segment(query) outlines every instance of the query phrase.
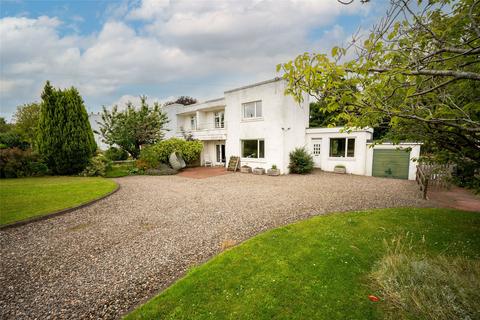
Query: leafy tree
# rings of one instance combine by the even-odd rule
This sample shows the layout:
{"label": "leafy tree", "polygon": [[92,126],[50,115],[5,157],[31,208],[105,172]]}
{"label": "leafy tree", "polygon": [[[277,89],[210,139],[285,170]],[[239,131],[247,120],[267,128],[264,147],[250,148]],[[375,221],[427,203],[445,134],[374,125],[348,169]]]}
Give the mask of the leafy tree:
{"label": "leafy tree", "polygon": [[165,103],[164,105],[179,104],[185,105],[189,105],[197,103],[197,99],[187,96],[180,96],[174,101],[170,101]]}
{"label": "leafy tree", "polygon": [[0,133],[4,133],[10,131],[12,128],[12,124],[7,123],[5,119],[6,118],[0,117]]}
{"label": "leafy tree", "polygon": [[[277,66],[278,71],[282,70],[288,83],[286,93],[301,101],[305,92],[319,100],[325,98],[326,105],[321,108],[330,112],[340,112],[336,119],[342,119],[350,127],[375,127],[386,122],[391,129],[387,137],[395,142],[402,140],[419,140],[425,142],[425,149],[431,151],[438,160],[452,160],[460,164],[467,162],[480,163],[480,31],[479,14],[480,2],[476,0],[462,0],[454,2],[448,0],[420,1],[413,3],[407,0],[393,0],[392,5],[384,19],[374,27],[372,32],[363,42],[358,36],[354,36],[354,41],[345,48],[332,48],[332,60],[323,54],[302,54],[294,60]],[[354,56],[353,60],[346,59],[351,51]]]}
{"label": "leafy tree", "polygon": [[80,172],[88,165],[91,158],[96,150],[96,145],[90,125],[84,103],[78,91],[73,87],[63,90],[53,88],[48,80],[42,94],[42,100],[40,110],[37,143],[39,152],[44,158],[49,168],[56,174],[75,174]]}
{"label": "leafy tree", "polygon": [[138,158],[140,151],[142,145],[154,144],[162,139],[164,135],[163,128],[168,121],[167,115],[161,110],[161,106],[156,102],[151,108],[147,102],[147,97],[141,96],[141,105],[137,108],[130,102],[128,102],[124,111],[119,111],[116,105],[110,111],[103,107],[102,118],[102,122],[97,122],[100,126],[100,133],[103,139],[103,142],[111,146],[116,145],[129,153],[134,159]]}
{"label": "leafy tree", "polygon": [[20,133],[31,146],[35,149],[35,143],[37,139],[38,124],[40,113],[40,103],[30,103],[17,107],[17,110],[14,116],[15,123],[15,127],[18,133]]}

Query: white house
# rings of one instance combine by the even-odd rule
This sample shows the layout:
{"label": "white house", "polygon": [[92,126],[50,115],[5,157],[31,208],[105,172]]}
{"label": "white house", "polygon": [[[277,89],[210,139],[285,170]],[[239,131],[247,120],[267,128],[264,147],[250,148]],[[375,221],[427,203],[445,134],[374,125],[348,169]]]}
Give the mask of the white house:
{"label": "white house", "polygon": [[414,143],[397,145],[385,144],[372,146],[373,129],[369,128],[344,132],[343,128],[309,128],[309,101],[307,95],[301,104],[296,103],[291,96],[284,95],[285,83],[281,78],[270,80],[230,90],[224,92],[224,97],[187,106],[175,104],[164,107],[170,121],[166,137],[182,137],[186,132],[204,143],[204,149],[201,155],[201,164],[208,161],[218,165],[225,165],[230,156],[241,156],[241,165],[269,169],[275,164],[284,174],[288,173],[289,153],[296,147],[307,147],[313,155],[316,167],[326,171],[333,171],[336,166],[343,166],[349,174],[381,176],[410,179],[415,179],[415,164],[414,159],[419,157],[420,144]]}

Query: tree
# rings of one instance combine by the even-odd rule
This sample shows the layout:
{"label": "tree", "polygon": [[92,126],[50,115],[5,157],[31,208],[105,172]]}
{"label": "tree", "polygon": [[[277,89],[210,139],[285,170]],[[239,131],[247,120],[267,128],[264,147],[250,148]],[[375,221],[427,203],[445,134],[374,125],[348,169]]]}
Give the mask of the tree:
{"label": "tree", "polygon": [[197,99],[187,96],[180,96],[174,101],[170,101],[165,103],[164,105],[179,104],[186,105],[184,106],[189,105],[197,103]]}
{"label": "tree", "polygon": [[124,111],[119,111],[116,105],[110,111],[103,107],[102,116],[102,122],[97,122],[100,126],[99,134],[103,137],[103,142],[111,146],[116,145],[129,153],[134,159],[138,158],[140,151],[142,145],[154,144],[162,139],[164,135],[164,126],[168,121],[167,115],[161,110],[161,106],[156,102],[151,108],[147,102],[147,97],[141,96],[141,104],[139,108],[134,107],[132,103],[128,102]]}
{"label": "tree", "polygon": [[0,117],[0,133],[4,133],[10,131],[12,128],[12,124],[7,123],[5,119],[6,118]]}
{"label": "tree", "polygon": [[88,164],[96,149],[96,145],[90,125],[84,103],[78,91],[73,87],[63,90],[53,88],[48,80],[42,94],[42,100],[40,108],[37,142],[39,152],[45,160],[49,168],[56,174],[75,174],[81,172]]}
{"label": "tree", "polygon": [[[302,54],[294,60],[277,66],[278,71],[282,70],[288,83],[286,93],[301,101],[305,92],[321,100],[327,91],[325,111],[340,111],[339,119],[343,119],[348,127],[374,127],[386,121],[390,128],[388,138],[396,142],[407,139],[425,142],[425,150],[431,151],[437,159],[453,160],[460,164],[465,161],[480,164],[480,51],[479,0],[462,0],[455,2],[444,0],[412,3],[407,0],[394,0],[387,14],[363,42],[356,34],[346,48],[332,48],[332,60],[322,54]],[[347,60],[347,53],[353,53],[354,60]]]}
{"label": "tree", "polygon": [[38,124],[40,113],[40,103],[30,103],[17,107],[17,110],[14,116],[16,130],[17,130],[34,149],[37,138]]}

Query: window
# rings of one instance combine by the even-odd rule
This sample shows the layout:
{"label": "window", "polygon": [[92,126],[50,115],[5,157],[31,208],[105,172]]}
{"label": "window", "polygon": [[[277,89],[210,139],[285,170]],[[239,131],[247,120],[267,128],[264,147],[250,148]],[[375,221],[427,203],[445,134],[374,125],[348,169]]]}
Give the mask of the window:
{"label": "window", "polygon": [[262,101],[253,101],[255,102],[251,102],[242,104],[243,113],[243,117],[244,119],[255,118],[261,118],[262,116]]}
{"label": "window", "polygon": [[256,140],[242,140],[241,142],[242,148],[242,157],[245,158],[263,158],[265,157],[264,148],[265,150],[265,145],[264,140],[258,140],[260,139]]}
{"label": "window", "polygon": [[330,157],[354,157],[355,145],[355,139],[353,138],[333,138],[331,139],[330,140]]}
{"label": "window", "polygon": [[313,146],[313,155],[317,156],[320,155],[321,149],[321,143],[314,143]]}
{"label": "window", "polygon": [[215,118],[215,128],[224,128],[224,112],[222,111],[220,112],[215,112],[214,116]]}
{"label": "window", "polygon": [[192,130],[196,130],[197,126],[196,125],[196,116],[191,116],[190,119],[190,126]]}

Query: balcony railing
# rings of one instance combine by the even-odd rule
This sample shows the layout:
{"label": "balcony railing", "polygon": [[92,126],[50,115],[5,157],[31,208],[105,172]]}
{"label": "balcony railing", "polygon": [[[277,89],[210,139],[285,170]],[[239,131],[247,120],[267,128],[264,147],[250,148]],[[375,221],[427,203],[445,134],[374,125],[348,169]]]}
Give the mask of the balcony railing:
{"label": "balcony railing", "polygon": [[192,131],[214,130],[222,130],[226,129],[226,122],[215,123],[209,122],[207,123],[198,123],[195,128],[191,128],[190,126],[185,127],[181,127],[177,130],[179,131],[183,131],[187,132]]}

